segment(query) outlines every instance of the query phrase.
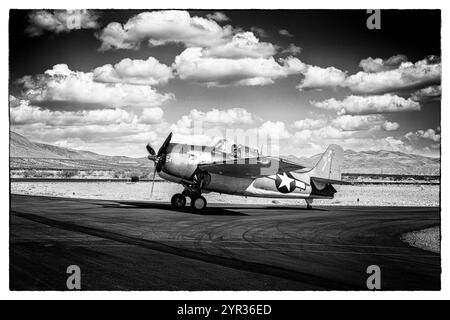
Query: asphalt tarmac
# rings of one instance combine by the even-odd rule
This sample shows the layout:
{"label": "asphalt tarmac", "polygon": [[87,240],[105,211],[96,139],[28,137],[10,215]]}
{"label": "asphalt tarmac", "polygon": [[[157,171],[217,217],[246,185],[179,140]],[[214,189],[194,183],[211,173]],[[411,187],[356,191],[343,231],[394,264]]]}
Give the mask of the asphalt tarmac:
{"label": "asphalt tarmac", "polygon": [[169,204],[146,202],[93,200],[11,195],[10,234],[10,290],[67,290],[67,267],[74,264],[81,268],[81,290],[367,290],[367,267],[374,264],[381,268],[381,290],[440,290],[441,255],[408,246],[399,239],[404,232],[440,225],[440,208],[400,207],[318,207],[308,210],[302,207],[287,207],[244,205],[210,205],[203,214],[193,213],[188,205],[184,210],[173,210]]}

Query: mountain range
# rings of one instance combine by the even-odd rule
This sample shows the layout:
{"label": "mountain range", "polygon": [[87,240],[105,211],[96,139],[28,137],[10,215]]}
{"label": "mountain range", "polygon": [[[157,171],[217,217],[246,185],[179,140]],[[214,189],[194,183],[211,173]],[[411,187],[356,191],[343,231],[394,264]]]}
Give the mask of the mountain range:
{"label": "mountain range", "polygon": [[[88,151],[77,150],[46,144],[34,142],[17,133],[10,131],[10,169],[72,169],[119,170],[139,168],[147,170],[153,167],[153,163],[144,157],[140,158],[134,158],[123,156],[107,156]],[[440,158],[435,158],[395,151],[380,150],[376,151],[363,151],[345,150],[342,173],[405,174],[440,175]],[[318,154],[311,157],[301,157],[290,155],[284,157],[291,161],[307,166],[314,166],[322,154]]]}

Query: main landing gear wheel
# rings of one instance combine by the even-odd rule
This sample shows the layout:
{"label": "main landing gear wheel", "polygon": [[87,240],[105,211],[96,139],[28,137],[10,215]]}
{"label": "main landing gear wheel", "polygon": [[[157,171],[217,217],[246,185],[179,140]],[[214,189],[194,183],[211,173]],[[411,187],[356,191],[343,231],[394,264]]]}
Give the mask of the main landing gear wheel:
{"label": "main landing gear wheel", "polygon": [[206,207],[207,203],[206,199],[202,196],[197,196],[199,197],[193,197],[191,200],[191,206],[194,210],[199,212],[204,210]]}
{"label": "main landing gear wheel", "polygon": [[313,199],[305,199],[306,203],[306,207],[308,210],[312,209],[312,207]]}
{"label": "main landing gear wheel", "polygon": [[182,194],[179,193],[174,195],[173,196],[171,199],[171,205],[175,208],[179,209],[184,207],[186,204],[186,197]]}

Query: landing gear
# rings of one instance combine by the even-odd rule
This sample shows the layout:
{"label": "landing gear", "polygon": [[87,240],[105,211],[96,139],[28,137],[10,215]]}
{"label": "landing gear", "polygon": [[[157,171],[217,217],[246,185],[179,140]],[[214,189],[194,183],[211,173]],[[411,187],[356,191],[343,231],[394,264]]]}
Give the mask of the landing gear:
{"label": "landing gear", "polygon": [[203,187],[207,186],[211,182],[211,177],[208,172],[199,170],[197,170],[192,179],[195,182],[192,184],[184,184],[184,189],[182,193],[176,194],[172,197],[171,203],[174,208],[183,208],[186,204],[186,197],[189,197],[191,200],[191,206],[194,211],[200,212],[204,210],[207,206],[207,202],[205,198],[201,195]]}
{"label": "landing gear", "polygon": [[306,203],[306,207],[308,210],[312,209],[312,207],[313,199],[305,199]]}
{"label": "landing gear", "polygon": [[206,207],[207,203],[206,199],[202,196],[198,196],[196,197],[191,197],[191,207],[196,211],[203,211]]}
{"label": "landing gear", "polygon": [[174,195],[173,195],[171,199],[171,205],[175,208],[179,209],[185,207],[186,203],[186,198],[183,194],[179,193]]}
{"label": "landing gear", "polygon": [[185,186],[184,192],[173,195],[171,202],[172,207],[178,209],[184,208],[186,204],[186,197],[189,197],[191,200],[191,206],[194,211],[199,212],[203,211],[207,207],[207,202],[205,198],[201,195],[201,191],[197,188],[193,188],[192,186]]}

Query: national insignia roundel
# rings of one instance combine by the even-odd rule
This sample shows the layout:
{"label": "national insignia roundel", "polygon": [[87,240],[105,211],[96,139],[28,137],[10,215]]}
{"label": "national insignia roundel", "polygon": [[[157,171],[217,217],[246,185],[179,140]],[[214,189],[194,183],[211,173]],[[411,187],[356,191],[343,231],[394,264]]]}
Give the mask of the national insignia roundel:
{"label": "national insignia roundel", "polygon": [[292,192],[296,188],[296,184],[295,180],[290,173],[283,172],[283,173],[276,174],[275,184],[278,191],[282,193],[288,193]]}

